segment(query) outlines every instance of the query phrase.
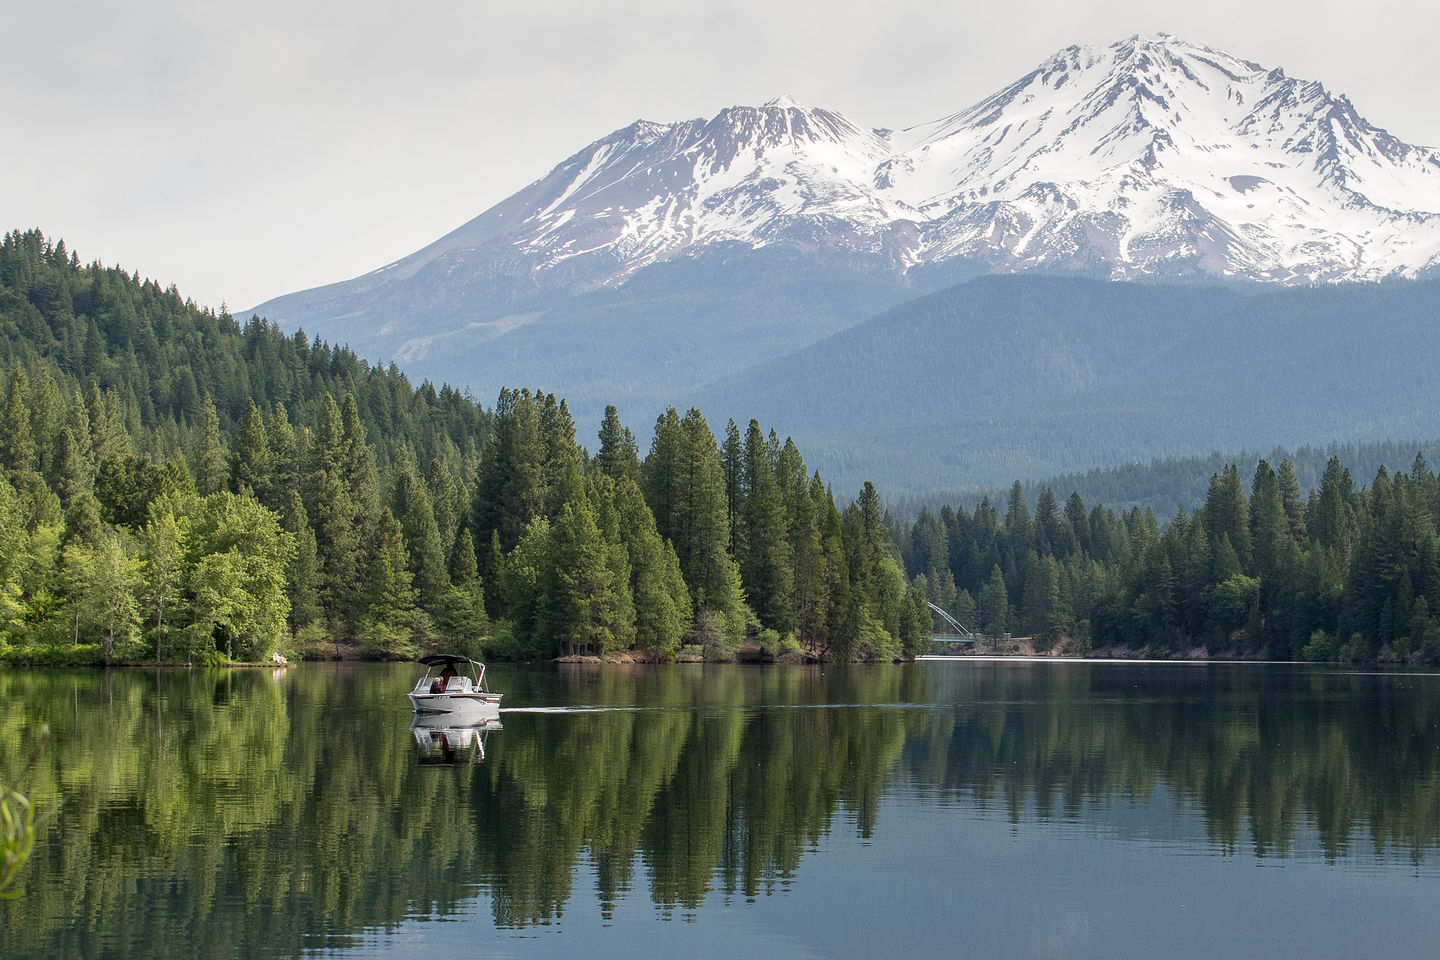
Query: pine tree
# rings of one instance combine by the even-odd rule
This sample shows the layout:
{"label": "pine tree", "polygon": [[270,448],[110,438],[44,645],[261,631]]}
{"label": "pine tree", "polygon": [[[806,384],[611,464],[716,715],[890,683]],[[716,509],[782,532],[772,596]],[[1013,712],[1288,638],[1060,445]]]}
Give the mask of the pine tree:
{"label": "pine tree", "polygon": [[412,574],[421,606],[433,613],[449,583],[449,579],[439,531],[427,488],[417,475],[410,450],[402,447],[395,466],[395,484],[392,499],[392,510],[400,523],[408,551],[408,568]]}
{"label": "pine tree", "polygon": [[623,480],[616,485],[613,497],[621,541],[627,549],[631,592],[633,599],[635,626],[635,643],[643,651],[660,660],[671,660],[679,649],[681,639],[690,627],[691,602],[673,550],[658,535],[653,517],[637,485],[633,481]]}
{"label": "pine tree", "polygon": [[747,597],[765,625],[784,635],[790,634],[794,627],[793,588],[793,559],[786,520],[786,510],[775,475],[769,447],[756,421],[751,419],[747,432],[743,454],[743,485],[745,492],[742,515],[742,523],[748,548],[740,570]]}
{"label": "pine tree", "polygon": [[998,637],[1005,633],[1006,629],[1008,609],[1008,591],[1002,574],[998,566],[993,567],[990,576],[981,591],[978,606],[978,616],[982,632],[989,636]]}
{"label": "pine tree", "polygon": [[[203,397],[199,424],[193,443],[189,461],[197,488],[203,497],[212,494],[223,488],[227,474],[226,456],[220,435],[218,413],[208,391]],[[101,443],[96,442],[96,460],[103,463],[107,456],[101,453]],[[96,414],[91,410],[92,432]]]}
{"label": "pine tree", "polygon": [[606,543],[597,524],[594,511],[584,497],[563,504],[554,527],[552,560],[555,570],[555,591],[549,601],[553,617],[551,628],[564,653],[603,653],[615,648],[621,585],[616,580]]}
{"label": "pine tree", "polygon": [[67,410],[60,388],[48,369],[42,369],[37,376],[30,392],[29,400],[30,414],[30,433],[36,444],[37,468],[52,489],[58,489],[61,459],[64,451],[63,443]]}
{"label": "pine tree", "polygon": [[5,393],[3,408],[0,412],[0,468],[7,472],[12,479],[23,473],[35,470],[37,466],[35,445],[31,432],[31,419],[28,405],[29,383],[23,370],[17,369]]}
{"label": "pine tree", "polygon": [[498,531],[502,547],[508,551],[514,547],[534,518],[549,515],[546,510],[549,493],[546,487],[546,438],[542,436],[540,416],[535,399],[528,390],[514,391],[503,388],[495,409],[495,428],[486,447],[472,508],[475,535],[480,542],[489,544],[491,531]]}
{"label": "pine tree", "polygon": [[593,465],[598,472],[618,482],[626,478],[638,484],[640,468],[637,443],[631,431],[620,423],[616,406],[607,404],[598,437],[600,444],[599,451],[595,456]]}
{"label": "pine tree", "polygon": [[1288,523],[1290,540],[1298,545],[1305,538],[1305,506],[1293,464],[1289,458],[1284,458],[1276,476],[1280,488],[1282,504]]}
{"label": "pine tree", "polygon": [[1223,538],[1227,539],[1239,562],[1241,572],[1248,570],[1252,555],[1248,503],[1236,466],[1228,463],[1220,474],[1212,476],[1202,512],[1203,522],[1214,547],[1218,548],[1219,541]]}
{"label": "pine tree", "polygon": [[1281,564],[1287,560],[1290,543],[1289,519],[1286,514],[1279,478],[1263,457],[1257,462],[1249,505],[1250,519],[1250,537],[1252,553],[1252,571],[1265,583],[1278,575]]}
{"label": "pine tree", "polygon": [[268,506],[270,502],[270,491],[275,465],[263,418],[253,400],[248,400],[246,411],[233,447],[230,459],[230,489],[239,494],[248,489],[259,502]]}
{"label": "pine tree", "polygon": [[450,585],[444,593],[435,617],[437,629],[461,651],[479,656],[486,631],[486,617],[483,586],[478,570],[472,538],[468,530],[461,530],[456,538],[450,561]]}
{"label": "pine tree", "polygon": [[685,459],[681,466],[682,481],[688,494],[682,524],[687,530],[686,542],[688,554],[681,552],[677,541],[677,553],[696,606],[711,609],[724,616],[729,630],[738,630],[744,603],[738,568],[728,553],[729,534],[728,507],[725,497],[723,471],[714,437],[700,412],[692,407],[681,421]]}
{"label": "pine tree", "polygon": [[298,492],[291,492],[284,516],[283,527],[294,538],[295,550],[286,572],[291,602],[289,617],[291,632],[297,632],[307,627],[321,622],[324,614],[321,598],[321,562],[315,535]]}
{"label": "pine tree", "polygon": [[345,483],[359,513],[359,522],[369,530],[380,510],[380,485],[373,447],[367,442],[365,428],[361,420],[354,394],[347,393],[342,409],[342,469]]}
{"label": "pine tree", "polygon": [[733,418],[727,421],[725,438],[721,446],[721,458],[724,477],[728,516],[731,533],[730,552],[743,570],[748,562],[748,532],[743,521],[745,505],[745,453],[738,428]]}
{"label": "pine tree", "polygon": [[77,392],[74,396],[65,425],[57,490],[65,507],[69,509],[78,497],[92,495],[96,469],[91,440],[89,421],[85,405]]}
{"label": "pine tree", "polygon": [[363,554],[360,510],[346,482],[346,453],[343,427],[339,408],[327,393],[315,430],[304,485],[304,507],[314,531],[320,562],[319,594],[327,622],[345,636],[353,632],[363,605],[361,576],[369,559]]}
{"label": "pine tree", "polygon": [[276,402],[265,431],[270,454],[271,474],[266,489],[268,498],[262,498],[261,502],[272,509],[283,512],[289,505],[292,494],[300,493],[300,479],[303,471],[301,456],[296,434],[283,404]]}
{"label": "pine tree", "polygon": [[410,659],[416,655],[416,639],[423,634],[422,617],[417,607],[417,596],[408,567],[405,543],[399,524],[387,506],[383,511],[377,525],[376,544],[369,568],[366,585],[366,608],[360,637],[363,648],[372,656],[389,659]]}

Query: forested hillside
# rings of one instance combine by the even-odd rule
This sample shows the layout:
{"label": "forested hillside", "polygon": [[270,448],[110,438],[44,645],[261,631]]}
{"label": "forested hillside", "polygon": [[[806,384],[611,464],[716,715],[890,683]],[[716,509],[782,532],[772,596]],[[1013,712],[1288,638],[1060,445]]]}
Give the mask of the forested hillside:
{"label": "forested hillside", "polygon": [[822,472],[840,487],[869,478],[891,495],[999,484],[1164,457],[1338,442],[1434,437],[1440,379],[1418,375],[1413,358],[1440,353],[1440,281],[1293,289],[1135,284],[1039,275],[982,277],[903,304],[832,337],[705,388],[698,397],[705,410],[783,422]]}
{"label": "forested hillside", "polygon": [[397,369],[373,369],[354,354],[253,319],[242,326],[124,270],[82,263],[64,247],[34,231],[6,234],[0,253],[0,656],[13,661],[260,660],[278,651],[404,658],[433,646],[517,658],[637,650],[660,660],[692,653],[726,659],[748,635],[769,653],[885,660],[918,652],[927,629],[924,604],[884,545],[879,498],[872,486],[842,512],[794,447],[752,423],[743,440],[732,422],[723,450],[698,410],[660,416],[643,463],[634,436],[608,408],[594,459],[579,445],[567,403],[543,392],[503,389],[493,415],[453,388],[413,387]]}
{"label": "forested hillside", "polygon": [[1121,515],[1099,506],[1089,510],[1076,492],[1062,504],[1048,487],[1041,490],[1033,516],[1020,483],[1013,485],[1002,517],[987,498],[973,511],[945,506],[937,516],[924,508],[913,523],[893,524],[891,543],[918,584],[961,621],[991,635],[1010,633],[1033,636],[1040,650],[1060,646],[1078,654],[1100,646],[1181,655],[1200,649],[1214,655],[1327,660],[1440,660],[1440,481],[1418,454],[1405,472],[1391,473],[1382,465],[1369,489],[1358,489],[1348,468],[1332,456],[1317,487],[1304,496],[1291,462],[1258,460],[1248,486],[1232,463],[1211,476],[1202,507],[1178,511],[1162,532],[1152,511],[1133,509]]}
{"label": "forested hillside", "polygon": [[[897,522],[868,482],[844,509],[790,439],[730,421],[718,439],[698,409],[658,417],[645,456],[613,406],[606,409],[593,458],[580,444],[567,403],[541,391],[503,389],[493,412],[450,388],[413,387],[397,369],[374,369],[345,350],[199,308],[149,280],[79,259],[34,231],[6,235],[0,257],[0,658],[16,662],[259,660],[276,653],[398,658],[436,647],[525,659],[633,651],[651,659],[730,658],[745,639],[771,656],[880,660],[912,656],[928,647],[927,595],[985,633],[1033,634],[1039,645],[1082,651],[1098,646],[1282,657],[1440,659],[1440,484],[1419,454],[1398,474],[1380,467],[1369,489],[1358,489],[1341,458],[1331,455],[1307,497],[1315,456],[1257,462],[1248,490],[1234,464],[1213,469],[1201,503],[1160,523],[1151,509],[1088,507],[1077,490],[1062,505],[1048,486],[1039,490],[1034,516],[1018,480],[1001,516],[989,500]],[[1360,459],[1397,456],[1400,448],[1379,444],[1358,449]]]}
{"label": "forested hillside", "polygon": [[[1104,503],[1121,514],[1135,508],[1152,510],[1163,527],[1178,509],[1195,513],[1205,502],[1211,477],[1233,463],[1246,471],[1263,458],[1273,465],[1289,460],[1301,490],[1318,489],[1331,458],[1337,458],[1354,476],[1373,477],[1380,467],[1411,463],[1418,452],[1428,463],[1440,460],[1440,440],[1418,441],[1381,440],[1371,442],[1272,448],[1268,453],[1250,452],[1226,453],[1214,452],[1204,456],[1174,456],[1062,474],[1039,481],[1022,481],[1024,494],[1032,503],[1046,489],[1076,492],[1086,503]],[[895,518],[913,521],[923,507],[936,514],[944,505],[973,508],[987,497],[994,504],[1008,499],[1010,486],[996,486],[978,489],[886,496],[886,511]]]}

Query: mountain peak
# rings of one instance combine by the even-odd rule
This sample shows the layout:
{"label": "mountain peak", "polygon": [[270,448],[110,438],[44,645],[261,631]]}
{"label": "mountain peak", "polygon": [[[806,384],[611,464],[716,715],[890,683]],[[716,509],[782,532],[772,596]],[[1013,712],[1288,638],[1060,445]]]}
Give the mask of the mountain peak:
{"label": "mountain peak", "polygon": [[804,110],[809,109],[787,94],[783,94],[764,103],[764,107],[785,109],[796,108]]}
{"label": "mountain peak", "polygon": [[638,121],[578,151],[530,186],[425,249],[364,279],[371,284],[401,283],[422,275],[473,276],[471,290],[508,289],[505,311],[539,291],[575,291],[618,286],[651,265],[721,250],[726,257],[771,246],[785,256],[901,279],[916,265],[957,265],[996,272],[1073,270],[1120,279],[1223,278],[1299,284],[1440,273],[1440,152],[1406,143],[1369,124],[1347,99],[1330,94],[1324,86],[1167,33],[1138,34],[1104,46],[1067,46],[1006,87],[949,117],[896,132],[860,129],[842,115],[779,95],[761,106],[729,106],[712,117],[668,123]]}

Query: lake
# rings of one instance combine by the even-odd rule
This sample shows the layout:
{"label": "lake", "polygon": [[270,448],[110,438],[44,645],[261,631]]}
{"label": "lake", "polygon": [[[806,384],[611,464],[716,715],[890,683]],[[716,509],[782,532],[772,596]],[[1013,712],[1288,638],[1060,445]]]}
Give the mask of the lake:
{"label": "lake", "polygon": [[488,681],[505,696],[500,728],[447,734],[411,729],[411,665],[301,664],[280,670],[0,672],[0,772],[15,772],[40,721],[53,731],[27,792],[50,813],[17,900],[0,903],[0,958],[199,957],[649,957],[794,957],[955,956],[995,958],[1434,957],[1440,929],[1440,674],[1292,665],[1030,662],[965,658],[871,667],[492,665]]}

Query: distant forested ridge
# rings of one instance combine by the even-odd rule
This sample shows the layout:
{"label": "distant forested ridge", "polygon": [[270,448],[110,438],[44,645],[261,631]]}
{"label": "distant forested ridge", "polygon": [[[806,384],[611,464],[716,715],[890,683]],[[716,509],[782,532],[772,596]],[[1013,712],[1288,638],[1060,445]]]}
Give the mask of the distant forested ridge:
{"label": "distant forested ridge", "polygon": [[879,497],[869,484],[844,511],[794,447],[752,421],[743,435],[732,421],[720,443],[698,410],[661,415],[643,461],[633,434],[607,409],[594,458],[579,445],[567,403],[541,391],[505,389],[492,412],[451,387],[413,386],[396,367],[372,367],[348,351],[252,319],[242,325],[122,269],[83,264],[65,245],[30,231],[6,234],[0,253],[0,658],[15,662],[264,659],[279,651],[323,656],[347,648],[377,657],[408,657],[432,647],[525,658],[635,650],[661,660],[687,655],[728,658],[746,638],[770,654],[846,659],[911,657],[928,643],[924,601],[885,545]]}
{"label": "distant forested ridge", "polygon": [[[1440,462],[1440,440],[1422,441],[1383,440],[1370,442],[1272,448],[1269,452],[1210,453],[1204,456],[1171,456],[1134,463],[1061,474],[1041,481],[1022,481],[1025,496],[1032,502],[1046,489],[1076,492],[1086,503],[1103,503],[1120,513],[1136,508],[1153,511],[1163,527],[1178,509],[1193,513],[1205,503],[1211,477],[1233,463],[1246,472],[1262,459],[1274,465],[1289,460],[1302,491],[1318,488],[1331,458],[1339,459],[1354,476],[1373,477],[1381,466],[1410,463],[1418,452],[1427,462]],[[991,503],[1003,502],[1009,495],[1009,486],[884,497],[890,516],[913,521],[922,508],[936,514],[944,505],[974,507],[987,497]]]}
{"label": "distant forested ridge", "polygon": [[[1440,280],[1298,287],[1139,284],[1037,274],[982,277],[903,303],[819,342],[705,387],[697,396],[704,409],[784,423],[827,477],[842,487],[862,474],[887,492],[923,494],[950,486],[986,486],[1178,455],[1269,450],[1273,445],[1435,437],[1440,378],[1419,375],[1414,358],[1440,354]],[[1107,503],[1130,499],[1096,491]]]}
{"label": "distant forested ridge", "polygon": [[1286,659],[1440,661],[1440,482],[1421,454],[1414,455],[1408,469],[1392,473],[1382,464],[1369,488],[1359,488],[1338,457],[1330,457],[1318,485],[1305,495],[1288,458],[1276,467],[1260,458],[1247,481],[1233,463],[1211,475],[1202,506],[1193,512],[1180,509],[1162,531],[1153,511],[1133,508],[1121,515],[1100,506],[1088,510],[1077,492],[1061,503],[1048,487],[1041,489],[1033,515],[1019,481],[1010,490],[1003,518],[987,497],[974,511],[944,506],[937,515],[924,508],[912,523],[892,523],[891,543],[919,587],[963,622],[992,635],[1011,633],[1033,637],[1037,647],[1083,653],[1102,646],[1177,655],[1201,650],[1214,655]]}

